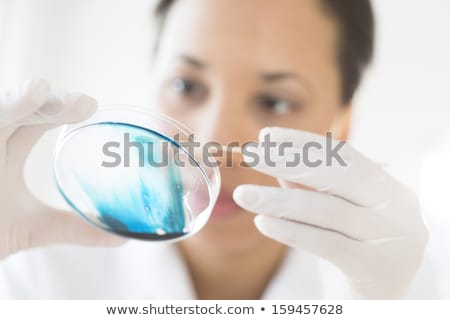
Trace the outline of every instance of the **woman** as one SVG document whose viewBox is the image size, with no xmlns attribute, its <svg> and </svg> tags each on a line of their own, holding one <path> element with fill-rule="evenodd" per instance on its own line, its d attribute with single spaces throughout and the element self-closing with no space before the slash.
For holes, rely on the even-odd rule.
<svg viewBox="0 0 450 320">
<path fill-rule="evenodd" d="M 1 104 L 1 172 L 0 257 L 5 257 L 22 250 L 54 244 L 108 245 L 113 248 L 92 248 L 66 247 L 44 248 L 7 258 L 3 265 L 4 295 L 8 297 L 101 298 L 179 298 L 224 299 L 361 297 L 366 298 L 398 298 L 406 295 L 421 264 L 428 234 L 422 220 L 416 196 L 385 173 L 381 169 L 347 145 L 342 148 L 342 156 L 347 165 L 313 168 L 306 166 L 287 167 L 280 156 L 274 158 L 275 167 L 261 163 L 250 169 L 235 165 L 222 168 L 222 190 L 210 221 L 198 234 L 176 245 L 156 245 L 132 241 L 118 247 L 124 240 L 95 230 L 71 213 L 63 213 L 39 203 L 27 190 L 22 178 L 24 159 L 35 141 L 48 129 L 64 123 L 80 121 L 95 111 L 95 101 L 85 95 L 71 94 L 58 98 L 50 96 L 47 82 L 33 81 L 13 95 L 4 95 Z M 258 1 L 162 0 L 156 9 L 160 25 L 155 57 L 153 96 L 161 110 L 188 125 L 200 139 L 227 144 L 233 141 L 241 143 L 261 139 L 268 134 L 277 144 L 288 141 L 298 146 L 308 142 L 325 143 L 324 133 L 331 131 L 335 140 L 346 141 L 349 131 L 353 96 L 373 51 L 373 18 L 369 0 L 306 0 Z"/>
</svg>

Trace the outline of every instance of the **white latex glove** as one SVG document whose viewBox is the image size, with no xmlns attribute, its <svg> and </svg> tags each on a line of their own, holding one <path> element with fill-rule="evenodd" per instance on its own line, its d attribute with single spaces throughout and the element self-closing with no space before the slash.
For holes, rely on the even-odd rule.
<svg viewBox="0 0 450 320">
<path fill-rule="evenodd" d="M 340 269 L 347 277 L 359 298 L 376 299 L 402 298 L 406 292 L 421 264 L 428 237 L 428 233 L 421 216 L 419 203 L 415 194 L 403 186 L 386 173 L 376 164 L 370 161 L 346 144 L 342 148 L 339 153 L 348 166 L 342 166 L 335 161 L 332 166 L 307 167 L 302 161 L 297 167 L 286 167 L 286 160 L 292 160 L 292 152 L 301 152 L 303 144 L 312 141 L 320 143 L 324 149 L 314 151 L 309 160 L 325 159 L 325 136 L 300 131 L 275 127 L 263 129 L 260 133 L 260 141 L 267 133 L 277 145 L 286 141 L 292 142 L 294 147 L 286 151 L 285 156 L 277 156 L 278 151 L 274 147 L 271 158 L 276 164 L 273 168 L 261 160 L 253 169 L 278 178 L 283 188 L 254 185 L 240 185 L 234 192 L 234 199 L 242 208 L 258 214 L 254 221 L 257 228 L 265 235 L 289 246 L 304 250 L 328 260 Z M 263 150 L 260 143 L 258 148 L 250 149 L 263 158 Z M 315 190 L 302 190 L 298 184 L 309 187 Z M 244 156 L 245 161 L 254 160 Z"/>
<path fill-rule="evenodd" d="M 32 147 L 47 130 L 63 124 L 81 121 L 87 118 L 95 112 L 97 105 L 95 100 L 85 95 L 77 93 L 72 93 L 59 96 L 51 95 L 49 83 L 43 80 L 31 80 L 16 90 L 0 95 L 0 259 L 20 250 L 57 243 L 68 243 L 86 245 L 115 245 L 123 243 L 123 239 L 103 232 L 90 225 L 74 213 L 61 211 L 50 207 L 38 201 L 26 187 L 23 174 L 25 161 Z"/>
</svg>

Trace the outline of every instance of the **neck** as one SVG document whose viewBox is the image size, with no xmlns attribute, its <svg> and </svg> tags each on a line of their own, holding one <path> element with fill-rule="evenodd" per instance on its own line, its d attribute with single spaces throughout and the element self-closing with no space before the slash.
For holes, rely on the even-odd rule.
<svg viewBox="0 0 450 320">
<path fill-rule="evenodd" d="M 286 251 L 286 247 L 281 244 L 266 238 L 261 238 L 257 245 L 253 246 L 250 251 L 237 248 L 233 251 L 225 249 L 222 250 L 216 246 L 205 244 L 200 245 L 198 240 L 190 239 L 178 244 L 178 248 L 181 252 L 189 269 L 193 283 L 198 299 L 259 299 L 281 263 Z"/>
</svg>

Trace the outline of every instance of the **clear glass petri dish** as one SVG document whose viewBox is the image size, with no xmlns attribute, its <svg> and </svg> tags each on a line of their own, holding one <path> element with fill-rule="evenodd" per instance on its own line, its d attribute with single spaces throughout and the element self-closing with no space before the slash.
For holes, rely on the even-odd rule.
<svg viewBox="0 0 450 320">
<path fill-rule="evenodd" d="M 184 142 L 192 141 L 193 132 L 177 121 L 165 115 L 139 107 L 119 105 L 101 107 L 89 120 L 63 127 L 55 149 L 53 164 L 54 176 L 57 187 L 65 201 L 88 222 L 106 231 L 127 237 L 145 240 L 171 242 L 183 239 L 198 232 L 207 222 L 220 190 L 220 173 L 218 168 L 210 165 L 214 161 L 201 152 L 187 148 Z"/>
</svg>

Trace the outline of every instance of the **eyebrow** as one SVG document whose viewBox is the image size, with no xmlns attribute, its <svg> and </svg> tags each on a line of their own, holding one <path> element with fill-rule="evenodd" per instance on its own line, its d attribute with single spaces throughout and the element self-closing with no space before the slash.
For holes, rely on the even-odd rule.
<svg viewBox="0 0 450 320">
<path fill-rule="evenodd" d="M 187 55 L 182 55 L 180 56 L 181 60 L 182 60 L 188 64 L 198 69 L 204 69 L 208 66 L 205 63 L 197 59 Z"/>
<path fill-rule="evenodd" d="M 276 82 L 286 80 L 297 80 L 301 82 L 305 82 L 304 79 L 295 73 L 289 72 L 271 72 L 267 73 L 261 74 L 260 78 L 264 81 L 267 82 Z"/>
<path fill-rule="evenodd" d="M 281 71 L 279 72 L 269 72 L 261 74 L 260 77 L 264 82 L 277 82 L 287 80 L 294 80 L 298 81 L 302 83 L 307 83 L 304 78 L 297 74 L 293 72 L 285 72 Z M 195 68 L 200 69 L 205 69 L 208 67 L 207 64 L 200 60 L 191 56 L 184 54 L 180 55 L 181 60 Z"/>
</svg>

